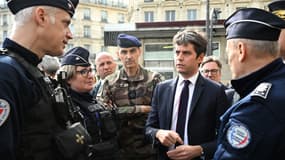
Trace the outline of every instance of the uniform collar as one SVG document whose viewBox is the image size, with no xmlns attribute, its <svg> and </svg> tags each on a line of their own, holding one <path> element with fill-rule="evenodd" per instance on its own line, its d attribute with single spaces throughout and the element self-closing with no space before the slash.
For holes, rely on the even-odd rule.
<svg viewBox="0 0 285 160">
<path fill-rule="evenodd" d="M 70 93 L 73 98 L 81 100 L 84 100 L 88 102 L 94 102 L 94 99 L 92 95 L 88 92 L 84 93 L 80 93 L 75 91 L 71 89 L 70 88 Z"/>
<path fill-rule="evenodd" d="M 120 78 L 121 80 L 125 80 L 126 82 L 126 80 L 131 81 L 140 81 L 144 80 L 145 76 L 144 75 L 143 70 L 141 66 L 139 66 L 136 76 L 132 77 L 133 78 L 128 77 L 128 76 L 125 70 L 124 69 L 123 67 L 120 71 Z"/>
<path fill-rule="evenodd" d="M 257 85 L 266 80 L 270 75 L 275 73 L 276 70 L 279 70 L 280 67 L 284 67 L 284 64 L 281 58 L 278 58 L 264 67 L 248 75 L 238 79 L 231 80 L 231 83 L 233 87 L 239 94 L 241 98 L 245 97 L 247 95 L 257 87 Z"/>
<path fill-rule="evenodd" d="M 3 44 L 3 48 L 5 48 L 9 50 L 10 50 L 16 54 L 20 55 L 22 57 L 28 62 L 35 66 L 37 66 L 40 62 L 41 61 L 36 54 L 25 48 L 14 41 L 10 39 L 6 38 Z"/>
</svg>

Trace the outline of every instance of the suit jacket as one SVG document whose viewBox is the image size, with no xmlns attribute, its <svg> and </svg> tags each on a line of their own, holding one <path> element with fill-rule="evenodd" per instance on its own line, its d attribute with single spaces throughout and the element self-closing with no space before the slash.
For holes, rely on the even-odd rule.
<svg viewBox="0 0 285 160">
<path fill-rule="evenodd" d="M 220 116 L 225 112 L 229 105 L 224 90 L 222 86 L 205 78 L 199 74 L 195 87 L 192 100 L 189 116 L 188 123 L 188 137 L 189 145 L 201 145 L 203 149 L 206 159 L 211 159 L 216 149 L 216 143 L 218 128 L 220 124 Z M 158 154 L 159 160 L 164 160 L 168 159 L 166 152 L 168 151 L 168 147 L 162 146 L 159 142 L 155 137 L 156 133 L 160 129 L 170 130 L 171 126 L 172 114 L 173 107 L 176 88 L 178 80 L 178 76 L 177 79 L 167 80 L 157 85 L 154 91 L 152 99 L 152 109 L 148 117 L 146 125 L 146 136 L 147 140 L 151 142 L 154 146 L 158 147 Z"/>
</svg>

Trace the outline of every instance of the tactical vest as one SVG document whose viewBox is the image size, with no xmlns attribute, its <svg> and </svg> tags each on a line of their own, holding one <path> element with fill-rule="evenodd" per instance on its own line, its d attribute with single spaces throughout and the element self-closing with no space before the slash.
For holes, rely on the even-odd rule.
<svg viewBox="0 0 285 160">
<path fill-rule="evenodd" d="M 53 144 L 53 138 L 54 134 L 64 131 L 64 127 L 59 124 L 56 119 L 52 102 L 53 102 L 53 98 L 52 93 L 53 90 L 51 81 L 41 73 L 38 69 L 27 62 L 21 57 L 16 54 L 8 52 L 7 55 L 14 58 L 23 65 L 26 69 L 32 76 L 34 78 L 34 82 L 39 89 L 41 94 L 40 99 L 32 106 L 27 109 L 23 110 L 23 116 L 21 119 L 21 133 L 20 137 L 21 141 L 18 149 L 17 150 L 17 159 L 26 160 L 53 160 L 62 159 L 57 152 Z"/>
<path fill-rule="evenodd" d="M 92 138 L 92 145 L 91 149 L 94 156 L 93 157 L 94 159 L 99 160 L 103 159 L 106 160 L 113 160 L 117 159 L 117 153 L 119 149 L 117 142 L 117 120 L 115 111 L 113 110 L 106 109 L 103 105 L 97 102 L 92 103 L 76 98 L 72 98 L 74 102 L 74 103 L 80 106 L 82 114 L 84 115 L 83 121 L 82 123 L 88 131 Z"/>
</svg>

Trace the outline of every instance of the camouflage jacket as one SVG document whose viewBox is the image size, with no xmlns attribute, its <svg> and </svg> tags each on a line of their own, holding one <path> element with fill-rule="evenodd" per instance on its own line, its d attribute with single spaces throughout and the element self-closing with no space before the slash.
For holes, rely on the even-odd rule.
<svg viewBox="0 0 285 160">
<path fill-rule="evenodd" d="M 156 84 L 164 80 L 164 77 L 160 74 L 156 72 L 150 71 L 140 67 L 139 71 L 136 77 L 129 78 L 123 68 L 108 76 L 105 79 L 99 94 L 99 99 L 105 103 L 109 104 L 113 104 L 118 107 L 119 113 L 140 113 L 140 107 L 135 105 L 151 105 L 151 99 L 153 90 Z"/>
<path fill-rule="evenodd" d="M 150 145 L 147 145 L 144 140 L 144 129 L 146 120 L 148 113 L 146 112 L 142 112 L 141 105 L 146 105 L 150 106 L 151 103 L 152 93 L 157 83 L 161 82 L 164 78 L 161 74 L 147 70 L 141 67 L 136 77 L 129 78 L 123 68 L 122 69 L 107 77 L 105 79 L 102 90 L 98 98 L 105 103 L 116 106 L 120 117 L 119 142 L 122 149 L 121 155 L 123 155 L 122 159 L 130 159 L 134 158 L 139 159 L 148 159 L 149 155 L 153 154 Z"/>
</svg>

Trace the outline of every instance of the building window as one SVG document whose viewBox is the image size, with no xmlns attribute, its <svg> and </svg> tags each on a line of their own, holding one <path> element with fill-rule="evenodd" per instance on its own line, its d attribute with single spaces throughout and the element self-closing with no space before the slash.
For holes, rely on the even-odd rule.
<svg viewBox="0 0 285 160">
<path fill-rule="evenodd" d="M 92 37 L 91 36 L 91 27 L 89 26 L 84 26 L 84 33 L 83 37 L 88 38 Z"/>
<path fill-rule="evenodd" d="M 3 31 L 2 35 L 2 39 L 4 39 L 8 36 L 8 32 L 7 31 Z"/>
<path fill-rule="evenodd" d="M 236 11 L 237 10 L 243 9 L 248 7 L 236 7 Z"/>
<path fill-rule="evenodd" d="M 84 44 L 83 47 L 90 52 L 91 46 L 88 44 Z"/>
<path fill-rule="evenodd" d="M 171 44 L 166 44 L 168 43 L 164 44 L 147 44 L 145 45 L 144 60 L 144 66 L 149 69 L 152 70 L 159 72 L 165 76 L 167 80 L 168 79 L 173 78 L 174 72 L 173 73 L 174 62 L 173 49 L 173 45 Z"/>
<path fill-rule="evenodd" d="M 211 14 L 212 14 L 212 18 L 213 20 L 217 20 L 220 19 L 221 8 L 214 8 Z"/>
<path fill-rule="evenodd" d="M 218 42 L 213 42 L 212 45 L 212 55 L 216 57 L 220 57 L 220 43 Z"/>
<path fill-rule="evenodd" d="M 77 33 L 75 33 L 74 24 L 71 24 L 70 23 L 69 28 L 73 36 Z"/>
<path fill-rule="evenodd" d="M 107 51 L 107 50 L 105 46 L 101 46 L 101 52 Z"/>
<path fill-rule="evenodd" d="M 153 0 L 144 0 L 144 2 L 153 2 Z"/>
<path fill-rule="evenodd" d="M 146 11 L 145 13 L 144 11 L 145 22 L 153 22 L 154 20 L 154 12 L 152 11 Z"/>
<path fill-rule="evenodd" d="M 103 22 L 107 23 L 108 21 L 108 16 L 107 11 L 101 11 L 101 22 Z"/>
<path fill-rule="evenodd" d="M 118 23 L 124 23 L 125 22 L 124 17 L 125 19 L 124 14 L 120 13 L 119 13 L 118 16 Z"/>
<path fill-rule="evenodd" d="M 166 21 L 175 21 L 175 10 L 167 10 L 166 13 Z"/>
<path fill-rule="evenodd" d="M 5 13 L 2 17 L 2 24 L 3 26 L 7 26 L 8 24 L 8 19 L 6 14 Z"/>
<path fill-rule="evenodd" d="M 67 44 L 67 50 L 69 50 L 73 48 L 74 46 L 74 44 Z"/>
<path fill-rule="evenodd" d="M 107 0 L 99 0 L 99 4 L 102 4 L 107 5 Z"/>
<path fill-rule="evenodd" d="M 187 19 L 190 20 L 196 20 L 197 18 L 197 10 L 195 9 L 188 9 L 187 12 Z"/>
<path fill-rule="evenodd" d="M 83 19 L 88 20 L 92 19 L 91 18 L 91 12 L 90 8 L 87 8 L 83 9 Z"/>
</svg>

